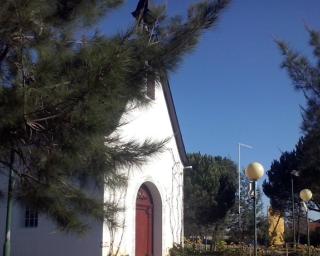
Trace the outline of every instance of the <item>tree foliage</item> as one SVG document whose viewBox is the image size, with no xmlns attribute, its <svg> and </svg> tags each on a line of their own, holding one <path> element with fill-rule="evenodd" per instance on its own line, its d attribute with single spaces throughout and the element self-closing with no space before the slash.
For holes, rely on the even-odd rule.
<svg viewBox="0 0 320 256">
<path fill-rule="evenodd" d="M 199 232 L 207 232 L 208 229 L 218 229 L 218 224 L 222 223 L 227 213 L 233 205 L 235 200 L 236 186 L 236 165 L 230 159 L 224 158 L 218 156 L 214 157 L 209 155 L 203 155 L 199 153 L 188 154 L 189 161 L 193 168 L 185 171 L 184 182 L 184 209 L 185 231 L 186 235 L 190 235 L 199 234 Z"/>
<path fill-rule="evenodd" d="M 313 58 L 309 58 L 291 49 L 285 42 L 279 41 L 277 42 L 284 58 L 282 67 L 287 70 L 289 76 L 296 90 L 304 94 L 306 101 L 306 105 L 302 110 L 302 114 L 303 120 L 301 128 L 303 136 L 296 145 L 295 149 L 290 152 L 283 152 L 279 160 L 275 160 L 267 174 L 269 179 L 264 185 L 264 190 L 267 196 L 270 197 L 272 206 L 285 211 L 288 209 L 288 202 L 290 202 L 291 180 L 290 172 L 297 169 L 300 173 L 299 177 L 294 178 L 294 189 L 296 201 L 298 201 L 298 193 L 300 189 L 307 188 L 311 189 L 314 195 L 312 201 L 309 205 L 309 209 L 320 211 L 320 161 L 319 157 L 320 153 L 320 32 L 308 29 L 310 40 L 310 45 L 313 50 Z"/>
<path fill-rule="evenodd" d="M 303 180 L 291 174 L 295 170 L 299 170 L 299 166 L 303 164 L 302 160 L 303 158 L 303 139 L 300 139 L 294 150 L 290 152 L 283 152 L 279 159 L 280 160 L 274 160 L 271 165 L 270 170 L 267 170 L 268 180 L 264 181 L 263 188 L 265 194 L 270 198 L 270 202 L 273 209 L 281 211 L 282 213 L 291 212 L 292 206 L 291 182 L 293 178 L 294 190 L 294 198 L 296 206 L 299 207 L 299 194 L 300 190 L 304 188 Z"/>
<path fill-rule="evenodd" d="M 227 218 L 227 223 L 229 227 L 228 237 L 230 242 L 237 242 L 252 243 L 254 238 L 253 229 L 254 231 L 254 219 L 252 191 L 250 191 L 250 182 L 243 171 L 240 176 L 241 187 L 240 200 L 240 220 L 239 222 L 238 204 L 238 200 L 230 213 Z M 261 190 L 258 186 L 256 189 L 256 209 L 257 225 L 258 235 L 257 239 L 260 244 L 266 244 L 268 239 L 267 224 L 267 220 L 266 216 L 263 212 L 262 194 Z"/>
<path fill-rule="evenodd" d="M 137 106 L 148 104 L 145 85 L 145 77 L 161 78 L 164 74 L 175 70 L 185 54 L 195 47 L 202 32 L 214 25 L 220 13 L 228 3 L 229 0 L 203 1 L 191 7 L 186 19 L 159 17 L 159 44 L 150 44 L 148 34 L 132 26 L 126 32 L 108 36 L 96 33 L 79 41 L 79 35 L 85 30 L 90 31 L 100 19 L 122 4 L 123 0 L 54 0 L 50 1 L 32 0 L 28 1 L 20 0 L 15 1 L 5 0 L 1 2 L 0 19 L 0 158 L 2 177 L 7 176 L 11 168 L 14 172 L 15 184 L 13 195 L 18 202 L 25 204 L 52 218 L 65 230 L 80 231 L 86 227 L 82 215 L 88 215 L 101 220 L 114 221 L 115 206 L 86 194 L 82 189 L 87 180 L 93 186 L 117 187 L 125 184 L 126 180 L 119 172 L 119 168 L 141 163 L 162 148 L 163 142 L 155 142 L 148 140 L 140 144 L 135 141 L 123 141 L 115 132 L 123 124 L 120 120 L 129 102 Z"/>
</svg>

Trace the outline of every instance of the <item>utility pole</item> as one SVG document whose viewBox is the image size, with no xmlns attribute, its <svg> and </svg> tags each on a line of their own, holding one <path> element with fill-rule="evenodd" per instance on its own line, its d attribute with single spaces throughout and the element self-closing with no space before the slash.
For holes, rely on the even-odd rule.
<svg viewBox="0 0 320 256">
<path fill-rule="evenodd" d="M 238 143 L 238 216 L 239 230 L 239 234 L 240 236 L 241 228 L 241 201 L 240 203 L 241 197 L 241 147 L 244 147 L 249 149 L 253 149 L 253 147 L 249 145 L 241 143 Z"/>
</svg>

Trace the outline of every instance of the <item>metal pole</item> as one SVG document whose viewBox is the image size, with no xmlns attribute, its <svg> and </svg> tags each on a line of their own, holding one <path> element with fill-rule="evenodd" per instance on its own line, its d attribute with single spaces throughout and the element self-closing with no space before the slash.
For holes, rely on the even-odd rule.
<svg viewBox="0 0 320 256">
<path fill-rule="evenodd" d="M 257 256 L 257 231 L 256 214 L 256 181 L 251 182 L 253 183 L 253 192 L 254 208 L 254 255 Z"/>
<path fill-rule="evenodd" d="M 246 147 L 244 148 L 252 149 L 253 147 L 249 145 L 241 143 L 238 143 L 238 213 L 239 231 L 239 239 L 242 239 L 240 238 L 241 236 L 241 146 Z"/>
<path fill-rule="evenodd" d="M 180 243 L 183 248 L 184 246 L 184 204 L 185 206 L 184 201 L 184 172 L 187 170 L 191 170 L 193 169 L 192 166 L 184 166 L 183 168 L 183 172 L 181 174 L 181 185 L 180 187 L 182 195 L 182 199 L 181 214 L 181 223 L 182 227 L 181 228 L 181 232 L 180 239 L 181 239 Z"/>
<path fill-rule="evenodd" d="M 183 187 L 184 179 L 184 172 L 182 172 L 181 175 L 181 185 L 180 187 L 182 195 L 182 199 L 181 214 L 181 226 L 182 224 L 181 229 L 180 240 L 180 244 L 183 249 L 184 245 L 184 191 Z"/>
<path fill-rule="evenodd" d="M 294 250 L 296 250 L 296 235 L 295 220 L 294 213 L 295 215 L 294 202 L 294 190 L 293 179 L 293 175 L 291 175 L 291 188 L 292 204 L 292 213 L 293 229 L 293 242 Z"/>
<path fill-rule="evenodd" d="M 241 202 L 240 204 L 241 196 L 241 166 L 240 161 L 241 157 L 240 153 L 241 155 L 240 149 L 241 151 L 241 145 L 242 144 L 238 143 L 238 214 L 239 230 L 239 236 L 240 238 L 241 230 Z"/>
<path fill-rule="evenodd" d="M 299 205 L 298 209 L 298 213 L 297 224 L 297 237 L 296 242 L 299 247 L 300 241 L 300 220 L 301 212 L 301 208 Z"/>
<path fill-rule="evenodd" d="M 5 239 L 3 249 L 3 256 L 10 256 L 11 254 L 11 231 L 12 215 L 13 197 L 12 193 L 13 189 L 13 170 L 12 166 L 14 161 L 14 152 L 12 149 L 11 156 L 11 163 L 9 174 L 8 182 L 7 201 L 6 221 L 5 234 Z"/>
<path fill-rule="evenodd" d="M 310 238 L 309 225 L 308 210 L 307 208 L 306 213 L 307 228 L 307 236 L 308 250 L 308 256 L 310 256 Z"/>
</svg>

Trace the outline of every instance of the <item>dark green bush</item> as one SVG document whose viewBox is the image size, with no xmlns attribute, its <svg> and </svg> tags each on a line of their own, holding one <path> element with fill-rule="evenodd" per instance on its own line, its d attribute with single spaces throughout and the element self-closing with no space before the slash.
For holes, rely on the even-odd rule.
<svg viewBox="0 0 320 256">
<path fill-rule="evenodd" d="M 174 245 L 169 252 L 170 256 L 248 256 L 253 254 L 252 248 L 246 246 L 228 245 L 224 246 L 223 248 L 218 248 L 221 250 L 215 251 L 209 251 L 199 250 L 195 247 L 190 246 L 182 247 L 179 245 Z M 264 248 L 259 248 L 258 253 L 259 256 L 283 256 L 287 254 L 285 248 L 268 248 L 262 249 Z M 292 250 L 288 252 L 288 256 L 306 256 L 308 255 L 306 246 L 301 246 L 296 253 L 292 251 Z M 311 256 L 320 256 L 320 250 L 312 247 L 311 250 Z"/>
</svg>

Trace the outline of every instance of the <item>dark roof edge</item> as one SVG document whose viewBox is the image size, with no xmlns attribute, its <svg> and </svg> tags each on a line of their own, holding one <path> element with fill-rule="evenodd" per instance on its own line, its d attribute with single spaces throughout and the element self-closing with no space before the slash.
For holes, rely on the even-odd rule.
<svg viewBox="0 0 320 256">
<path fill-rule="evenodd" d="M 174 137 L 178 148 L 179 155 L 183 165 L 185 166 L 189 165 L 185 148 L 177 116 L 170 86 L 167 74 L 166 73 L 162 73 L 160 80 L 162 86 L 165 99 L 170 119 L 172 128 L 174 133 Z"/>
</svg>

